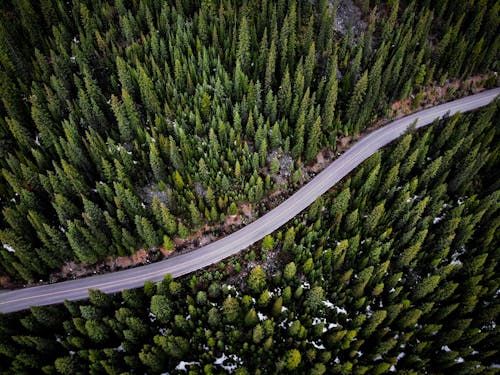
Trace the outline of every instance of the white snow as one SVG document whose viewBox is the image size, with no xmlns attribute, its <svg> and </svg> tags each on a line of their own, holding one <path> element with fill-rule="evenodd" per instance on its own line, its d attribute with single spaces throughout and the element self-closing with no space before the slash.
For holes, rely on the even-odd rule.
<svg viewBox="0 0 500 375">
<path fill-rule="evenodd" d="M 280 327 L 284 329 L 285 329 L 285 325 L 288 319 L 286 319 L 280 323 L 279 326 Z"/>
<path fill-rule="evenodd" d="M 461 357 L 459 357 L 455 359 L 455 362 L 458 363 L 463 363 L 464 361 L 465 360 Z"/>
<path fill-rule="evenodd" d="M 403 352 L 402 352 L 397 356 L 397 360 L 399 360 L 405 357 L 406 354 Z"/>
<path fill-rule="evenodd" d="M 125 350 L 123 346 L 121 345 L 119 345 L 119 346 L 115 348 L 115 350 L 121 352 L 125 352 Z"/>
<path fill-rule="evenodd" d="M 324 350 L 325 348 L 323 344 L 318 345 L 317 343 L 313 341 L 312 344 L 316 349 Z"/>
<path fill-rule="evenodd" d="M 243 363 L 241 359 L 235 355 L 233 354 L 228 355 L 230 356 L 226 356 L 225 353 L 222 353 L 222 357 L 216 358 L 214 364 L 219 366 L 223 368 L 225 370 L 231 373 L 238 367 L 238 364 L 242 364 Z M 229 359 L 234 363 L 228 365 L 223 363 L 228 359 Z"/>
<path fill-rule="evenodd" d="M 315 325 L 322 323 L 325 323 L 326 325 L 326 319 L 324 318 L 320 318 L 317 317 L 313 318 L 312 324 Z"/>
<path fill-rule="evenodd" d="M 396 372 L 396 367 L 393 365 L 392 365 L 389 370 L 391 372 Z"/>
<path fill-rule="evenodd" d="M 328 301 L 323 301 L 323 303 L 326 307 L 330 308 L 334 308 L 333 302 L 332 304 L 331 302 L 327 300 Z"/>
<path fill-rule="evenodd" d="M 381 355 L 378 355 L 375 359 L 374 357 L 374 361 L 378 361 L 383 359 Z"/>
<path fill-rule="evenodd" d="M 262 312 L 258 312 L 257 314 L 259 319 L 259 321 L 263 321 L 267 319 L 267 316 L 266 315 L 261 313 Z"/>
<path fill-rule="evenodd" d="M 186 366 L 191 366 L 197 364 L 195 365 L 200 365 L 200 363 L 195 361 L 189 362 L 181 361 L 175 368 L 176 370 L 183 371 L 187 371 Z"/>
<path fill-rule="evenodd" d="M 3 246 L 8 252 L 15 253 L 15 249 L 14 249 L 9 245 L 7 244 L 3 244 Z"/>
<path fill-rule="evenodd" d="M 331 302 L 327 300 L 326 301 L 322 301 L 324 305 L 328 308 L 332 309 L 336 309 L 338 314 L 347 314 L 347 311 L 343 308 L 341 308 L 335 305 Z"/>
<path fill-rule="evenodd" d="M 395 292 L 395 288 L 394 287 L 390 289 L 389 292 L 390 293 L 391 293 Z"/>
<path fill-rule="evenodd" d="M 433 220 L 433 224 L 436 224 L 440 222 L 444 217 L 444 216 L 440 217 L 435 217 Z"/>
<path fill-rule="evenodd" d="M 39 138 L 38 134 L 37 136 L 36 134 L 35 140 L 35 144 L 39 146 L 41 145 Z"/>
<path fill-rule="evenodd" d="M 366 311 L 366 315 L 368 318 L 372 316 L 373 314 L 371 308 L 371 306 L 369 305 L 367 305 L 365 311 Z"/>
<path fill-rule="evenodd" d="M 149 317 L 151 322 L 152 322 L 156 321 L 156 315 L 154 313 L 150 312 L 149 313 Z"/>
<path fill-rule="evenodd" d="M 337 356 L 334 361 L 334 363 L 339 364 L 340 362 L 340 360 Z"/>
<path fill-rule="evenodd" d="M 451 352 L 451 349 L 446 345 L 445 345 L 441 347 L 441 351 L 442 350 L 446 352 Z"/>
</svg>

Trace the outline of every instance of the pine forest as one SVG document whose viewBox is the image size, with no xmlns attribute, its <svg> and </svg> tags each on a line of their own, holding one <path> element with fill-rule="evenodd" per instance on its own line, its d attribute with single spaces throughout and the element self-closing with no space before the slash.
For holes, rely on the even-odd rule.
<svg viewBox="0 0 500 375">
<path fill-rule="evenodd" d="M 263 214 L 313 178 L 324 155 L 334 158 L 372 129 L 413 111 L 500 85 L 500 1 L 496 0 L 175 0 L 3 0 L 0 7 L 0 287 L 49 283 L 68 264 L 92 267 L 145 249 L 153 262 L 181 250 L 182 245 L 203 235 L 219 238 Z M 500 366 L 499 304 L 500 276 L 500 100 L 494 102 L 474 112 L 446 116 L 424 129 L 410 128 L 402 137 L 380 150 L 288 224 L 236 256 L 178 279 L 166 274 L 163 281 L 112 295 L 91 289 L 89 300 L 46 306 L 0 315 L 0 374 L 384 374 L 496 374 Z M 234 226 L 227 223 L 235 216 L 246 218 Z"/>
</svg>

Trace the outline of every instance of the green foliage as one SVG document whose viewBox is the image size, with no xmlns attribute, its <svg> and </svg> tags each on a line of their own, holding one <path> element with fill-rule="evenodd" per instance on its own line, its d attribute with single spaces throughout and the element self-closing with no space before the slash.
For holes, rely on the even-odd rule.
<svg viewBox="0 0 500 375">
<path fill-rule="evenodd" d="M 255 293 L 257 294 L 263 291 L 266 286 L 266 274 L 264 270 L 261 266 L 255 266 L 250 273 L 248 280 L 248 285 L 251 290 Z"/>
<path fill-rule="evenodd" d="M 288 351 L 285 356 L 285 365 L 288 370 L 292 370 L 296 369 L 299 365 L 301 361 L 301 356 L 300 352 L 296 349 L 291 349 L 293 350 Z"/>
<path fill-rule="evenodd" d="M 327 2 L 248 2 L 54 1 L 4 1 L 0 7 L 0 195 L 2 202 L 0 227 L 0 274 L 21 281 L 44 280 L 68 261 L 96 264 L 110 256 L 129 254 L 142 247 L 172 249 L 174 236 L 185 237 L 208 222 L 218 224 L 248 201 L 258 203 L 274 188 L 267 171 L 277 175 L 280 162 L 269 158 L 270 151 L 292 155 L 295 168 L 283 185 L 290 187 L 305 180 L 301 161 L 311 161 L 324 146 L 335 150 L 336 137 L 357 134 L 385 114 L 392 103 L 414 94 L 412 105 L 418 105 L 429 84 L 498 69 L 498 1 L 357 2 L 367 29 L 350 28 L 345 35 L 332 27 L 338 14 Z M 336 187 L 337 192 L 323 196 L 324 211 L 304 215 L 262 244 L 265 249 L 283 249 L 268 269 L 270 281 L 260 266 L 249 273 L 248 284 L 255 301 L 238 288 L 220 288 L 221 272 L 154 284 L 114 297 L 91 291 L 91 300 L 0 317 L 0 373 L 155 373 L 174 372 L 180 361 L 195 362 L 187 367 L 193 373 L 218 373 L 223 370 L 217 357 L 237 366 L 240 373 L 385 373 L 394 365 L 398 372 L 474 373 L 490 371 L 497 355 L 495 336 L 498 237 L 498 104 L 476 113 L 436 122 L 424 135 L 415 130 L 362 165 L 357 176 Z"/>
</svg>

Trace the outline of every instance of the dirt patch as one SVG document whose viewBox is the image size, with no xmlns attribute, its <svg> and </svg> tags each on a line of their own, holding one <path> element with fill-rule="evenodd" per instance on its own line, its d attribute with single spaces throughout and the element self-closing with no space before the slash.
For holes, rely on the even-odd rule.
<svg viewBox="0 0 500 375">
<path fill-rule="evenodd" d="M 389 120 L 398 119 L 414 112 L 449 101 L 454 99 L 483 91 L 488 83 L 496 80 L 498 86 L 498 78 L 497 73 L 491 73 L 472 76 L 465 80 L 456 80 L 446 81 L 443 86 L 433 85 L 427 87 L 418 93 L 400 101 L 394 102 L 390 108 L 389 116 Z M 388 121 L 383 119 L 379 126 Z"/>
<path fill-rule="evenodd" d="M 322 170 L 335 158 L 335 154 L 332 150 L 328 148 L 325 148 L 319 152 L 316 157 L 314 164 L 307 168 L 310 171 L 316 174 L 320 172 Z"/>
<path fill-rule="evenodd" d="M 351 144 L 352 138 L 351 136 L 346 136 L 339 138 L 337 141 L 337 150 L 338 152 L 342 152 L 346 150 L 349 146 Z"/>
<path fill-rule="evenodd" d="M 242 221 L 241 215 L 237 215 L 239 214 L 235 215 L 229 215 L 226 217 L 225 224 L 226 227 L 233 225 L 239 225 L 243 222 Z"/>
<path fill-rule="evenodd" d="M 0 288 L 5 289 L 9 289 L 14 287 L 14 285 L 11 280 L 10 277 L 6 276 L 1 276 L 0 279 Z"/>
<path fill-rule="evenodd" d="M 246 217 L 250 219 L 253 219 L 253 215 L 252 206 L 251 204 L 242 204 L 241 206 L 241 210 Z"/>
</svg>

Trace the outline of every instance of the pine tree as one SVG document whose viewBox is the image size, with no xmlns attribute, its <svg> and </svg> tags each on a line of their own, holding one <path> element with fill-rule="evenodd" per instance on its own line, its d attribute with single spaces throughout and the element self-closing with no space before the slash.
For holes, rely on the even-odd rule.
<svg viewBox="0 0 500 375">
<path fill-rule="evenodd" d="M 236 59 L 241 64 L 241 68 L 244 72 L 248 72 L 250 65 L 250 49 L 251 45 L 250 38 L 250 33 L 248 23 L 246 16 L 243 16 L 240 23 L 239 27 L 238 36 L 238 44 L 236 54 Z"/>
<path fill-rule="evenodd" d="M 321 132 L 321 118 L 317 117 L 315 121 L 310 130 L 307 141 L 306 152 L 306 161 L 312 161 L 316 156 L 319 151 L 320 140 Z"/>
<path fill-rule="evenodd" d="M 355 88 L 350 100 L 348 107 L 346 116 L 350 124 L 354 125 L 353 130 L 356 133 L 359 129 L 359 125 L 358 121 L 361 116 L 359 115 L 362 113 L 361 106 L 365 96 L 368 84 L 368 73 L 366 70 L 356 84 Z"/>
</svg>

